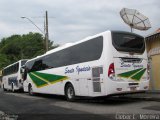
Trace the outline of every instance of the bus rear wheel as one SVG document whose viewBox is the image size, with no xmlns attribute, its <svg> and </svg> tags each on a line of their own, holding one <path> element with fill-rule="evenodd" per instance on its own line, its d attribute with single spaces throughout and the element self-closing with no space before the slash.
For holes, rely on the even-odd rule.
<svg viewBox="0 0 160 120">
<path fill-rule="evenodd" d="M 34 95 L 32 86 L 33 85 L 29 84 L 28 89 L 29 95 L 33 96 Z"/>
<path fill-rule="evenodd" d="M 67 84 L 65 88 L 65 95 L 67 100 L 73 102 L 75 99 L 75 92 L 72 84 Z"/>
</svg>

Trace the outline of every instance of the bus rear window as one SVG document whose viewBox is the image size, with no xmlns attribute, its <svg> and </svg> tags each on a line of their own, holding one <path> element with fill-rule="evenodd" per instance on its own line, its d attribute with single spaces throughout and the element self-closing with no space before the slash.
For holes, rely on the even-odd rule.
<svg viewBox="0 0 160 120">
<path fill-rule="evenodd" d="M 143 37 L 133 33 L 121 32 L 112 32 L 112 43 L 116 50 L 119 51 L 128 52 L 139 53 L 143 53 L 145 49 L 144 39 Z"/>
</svg>

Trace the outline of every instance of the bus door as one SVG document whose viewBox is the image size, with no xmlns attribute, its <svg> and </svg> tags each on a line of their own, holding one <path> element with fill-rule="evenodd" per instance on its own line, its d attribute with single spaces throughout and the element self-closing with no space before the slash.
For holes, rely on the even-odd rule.
<svg viewBox="0 0 160 120">
<path fill-rule="evenodd" d="M 93 67 L 92 70 L 92 84 L 91 82 L 92 87 L 90 88 L 93 88 L 92 91 L 93 94 L 102 94 L 104 91 L 103 76 L 103 67 L 101 66 L 96 66 L 98 67 Z"/>
</svg>

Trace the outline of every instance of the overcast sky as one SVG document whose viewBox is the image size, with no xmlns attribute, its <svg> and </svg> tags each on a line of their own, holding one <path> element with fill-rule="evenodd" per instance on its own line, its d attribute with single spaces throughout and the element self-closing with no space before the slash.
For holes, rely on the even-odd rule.
<svg viewBox="0 0 160 120">
<path fill-rule="evenodd" d="M 86 37 L 108 30 L 121 30 L 130 31 L 130 28 L 124 23 L 119 14 L 119 12 L 123 7 L 127 8 L 136 9 L 143 14 L 149 18 L 152 26 L 152 28 L 147 31 L 142 31 L 134 30 L 135 33 L 142 35 L 146 35 L 150 34 L 160 27 L 160 0 L 0 0 L 0 39 L 7 37 L 14 34 L 26 34 L 30 32 L 41 32 L 27 20 L 20 17 L 24 16 L 30 18 L 39 28 L 44 29 L 44 19 L 45 11 L 48 10 L 49 20 L 49 36 L 50 40 L 52 40 L 57 44 L 62 44 L 70 42 L 74 42 L 82 39 Z"/>
</svg>

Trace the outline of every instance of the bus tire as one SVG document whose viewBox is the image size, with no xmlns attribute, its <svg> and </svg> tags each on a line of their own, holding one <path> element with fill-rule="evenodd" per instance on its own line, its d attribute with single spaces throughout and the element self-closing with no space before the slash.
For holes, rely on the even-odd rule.
<svg viewBox="0 0 160 120">
<path fill-rule="evenodd" d="M 3 86 L 3 91 L 7 91 L 4 87 L 4 83 Z"/>
<path fill-rule="evenodd" d="M 15 92 L 14 85 L 12 82 L 11 91 L 14 92 Z"/>
<path fill-rule="evenodd" d="M 29 95 L 32 96 L 34 95 L 32 86 L 33 85 L 29 84 L 28 89 Z"/>
<path fill-rule="evenodd" d="M 65 88 L 65 94 L 67 101 L 69 101 L 73 102 L 75 99 L 75 92 L 74 88 L 72 84 L 68 83 Z"/>
</svg>

